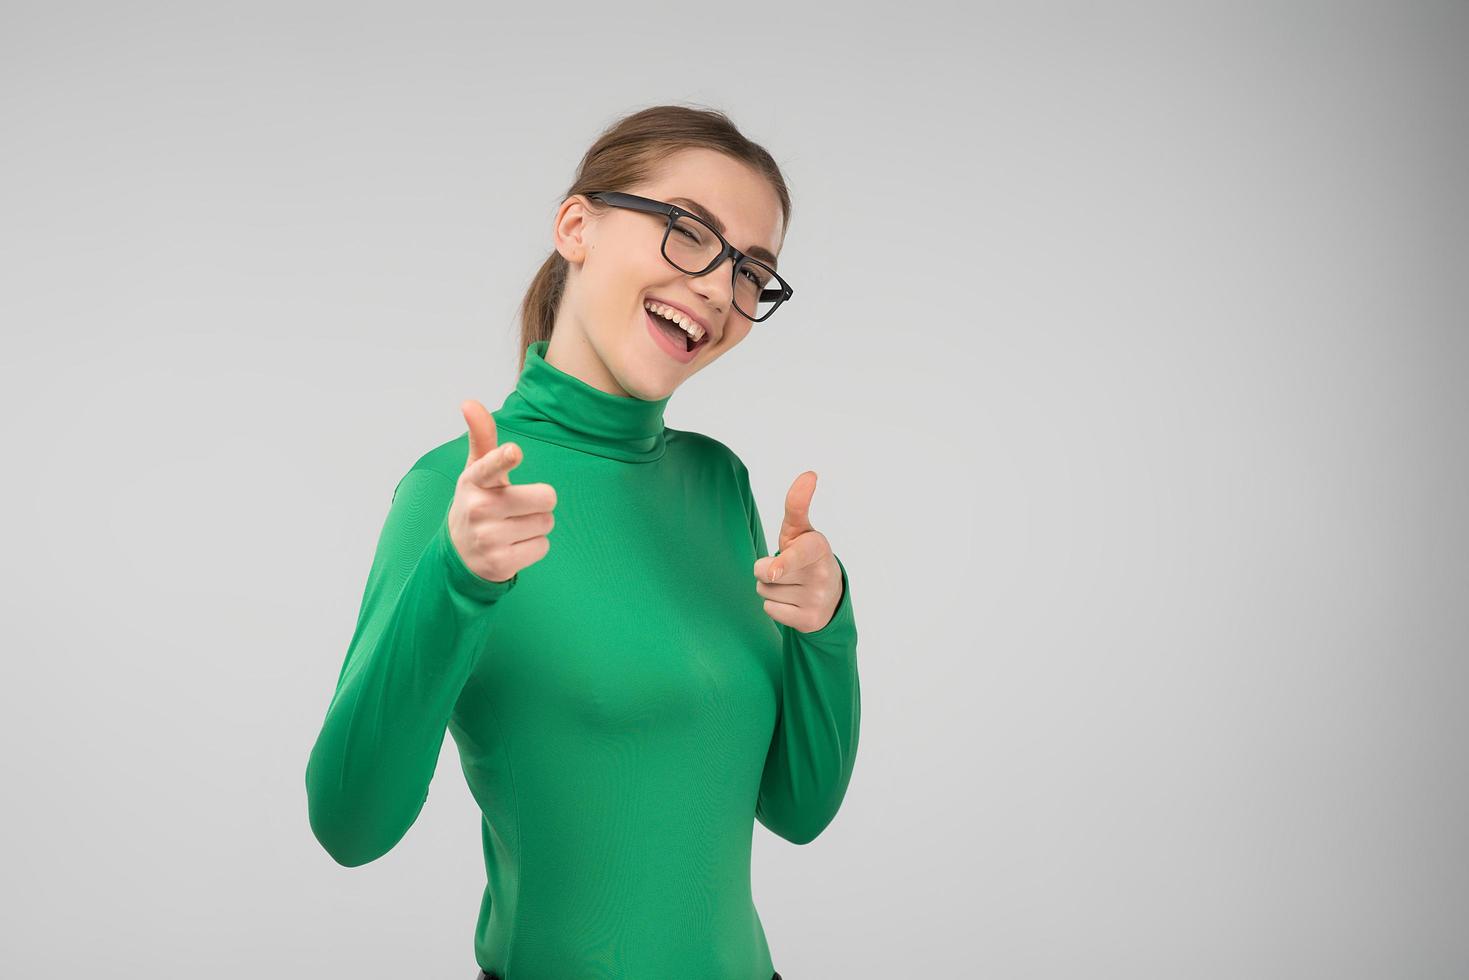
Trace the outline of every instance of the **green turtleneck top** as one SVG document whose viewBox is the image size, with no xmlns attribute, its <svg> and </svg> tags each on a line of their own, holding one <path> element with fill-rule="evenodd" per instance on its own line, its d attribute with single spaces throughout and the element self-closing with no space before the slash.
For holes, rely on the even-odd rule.
<svg viewBox="0 0 1469 980">
<path fill-rule="evenodd" d="M 548 364 L 542 340 L 529 347 L 516 387 L 494 414 L 498 442 L 515 441 L 524 454 L 510 481 L 550 483 L 558 495 L 549 553 L 504 583 L 489 582 L 468 568 L 451 542 L 446 517 L 468 455 L 468 432 L 423 454 L 398 482 L 378 541 L 353 635 L 305 775 L 311 830 L 341 865 L 360 866 L 381 857 L 405 835 L 424 805 L 446 731 L 454 737 L 470 791 L 479 806 L 486 882 L 473 941 L 479 968 L 502 980 L 770 980 L 774 967 L 750 888 L 753 821 L 796 845 L 812 841 L 834 817 L 848 788 L 858 744 L 860 709 L 856 630 L 845 566 L 841 601 L 826 626 L 805 634 L 767 616 L 752 569 L 767 547 L 745 464 L 714 438 L 664 426 L 665 403 L 612 395 Z"/>
</svg>

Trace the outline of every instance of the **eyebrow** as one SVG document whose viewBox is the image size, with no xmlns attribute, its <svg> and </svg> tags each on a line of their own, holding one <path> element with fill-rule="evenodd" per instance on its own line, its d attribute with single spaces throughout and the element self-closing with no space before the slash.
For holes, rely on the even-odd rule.
<svg viewBox="0 0 1469 980">
<path fill-rule="evenodd" d="M 687 205 L 689 209 L 708 222 L 722 235 L 727 235 L 725 226 L 722 221 L 707 208 L 695 200 L 685 197 L 674 197 L 667 199 L 671 202 L 677 202 Z M 745 250 L 746 254 L 765 262 L 773 268 L 777 268 L 777 257 L 762 246 L 757 245 Z"/>
</svg>

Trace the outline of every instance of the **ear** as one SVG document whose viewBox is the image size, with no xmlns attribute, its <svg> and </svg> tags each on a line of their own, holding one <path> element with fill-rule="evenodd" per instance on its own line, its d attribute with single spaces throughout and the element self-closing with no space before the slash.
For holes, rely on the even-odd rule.
<svg viewBox="0 0 1469 980">
<path fill-rule="evenodd" d="M 594 246 L 591 233 L 595 226 L 594 217 L 587 209 L 587 199 L 582 195 L 572 195 L 564 201 L 558 210 L 553 225 L 553 239 L 556 249 L 568 262 L 579 264 L 585 260 L 588 251 Z"/>
</svg>

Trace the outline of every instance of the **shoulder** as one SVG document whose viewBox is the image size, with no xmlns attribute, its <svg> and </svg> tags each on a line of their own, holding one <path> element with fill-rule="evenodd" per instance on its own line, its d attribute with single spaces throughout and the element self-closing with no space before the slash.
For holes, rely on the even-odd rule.
<svg viewBox="0 0 1469 980">
<path fill-rule="evenodd" d="M 469 437 L 467 430 L 455 437 L 439 444 L 420 455 L 404 474 L 400 481 L 416 474 L 435 473 L 445 478 L 451 486 L 456 484 L 465 467 L 468 455 Z"/>
<path fill-rule="evenodd" d="M 720 440 L 706 434 L 687 430 L 680 430 L 665 426 L 666 438 L 670 451 L 676 451 L 699 462 L 723 468 L 742 478 L 748 479 L 748 469 L 739 455 L 729 446 Z"/>
</svg>

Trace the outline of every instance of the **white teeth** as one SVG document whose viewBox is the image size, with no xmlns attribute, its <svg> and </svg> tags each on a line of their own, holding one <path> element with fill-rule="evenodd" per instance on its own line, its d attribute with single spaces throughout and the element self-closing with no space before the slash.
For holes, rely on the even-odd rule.
<svg viewBox="0 0 1469 980">
<path fill-rule="evenodd" d="M 696 343 L 703 338 L 705 331 L 696 323 L 680 312 L 675 309 L 654 301 L 648 301 L 644 304 L 646 309 L 675 323 L 692 336 Z"/>
</svg>

